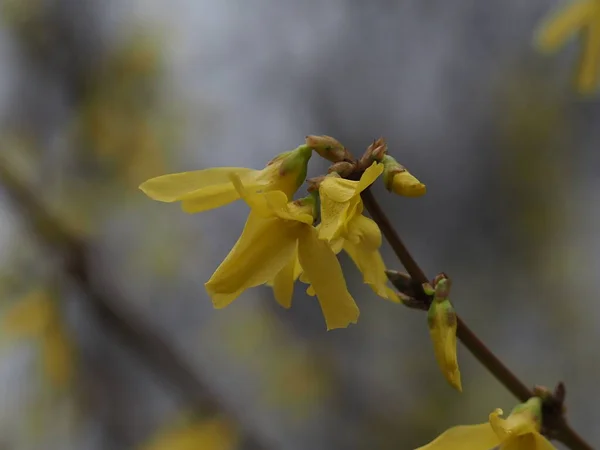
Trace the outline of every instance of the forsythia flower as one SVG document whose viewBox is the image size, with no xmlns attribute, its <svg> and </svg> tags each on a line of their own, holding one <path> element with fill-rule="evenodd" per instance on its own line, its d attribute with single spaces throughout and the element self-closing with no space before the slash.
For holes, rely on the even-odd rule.
<svg viewBox="0 0 600 450">
<path fill-rule="evenodd" d="M 275 158 L 262 170 L 236 167 L 222 167 L 165 175 L 150 179 L 140 185 L 140 189 L 152 199 L 164 202 L 170 202 L 181 201 L 183 211 L 190 213 L 201 212 L 220 207 L 239 199 L 240 195 L 231 182 L 230 176 L 235 175 L 240 177 L 246 189 L 250 191 L 265 191 L 276 190 L 281 191 L 290 199 L 306 178 L 308 162 L 312 154 L 312 150 L 306 145 L 302 145 L 294 150 L 280 154 Z"/>
<path fill-rule="evenodd" d="M 451 428 L 430 443 L 416 450 L 491 450 L 498 446 L 500 450 L 557 450 L 540 432 L 541 422 L 541 398 L 533 397 L 525 403 L 516 407 L 506 419 L 501 419 L 502 409 L 497 409 L 489 415 L 489 423 L 467 426 L 459 426 Z"/>
<path fill-rule="evenodd" d="M 218 417 L 193 423 L 185 424 L 185 423 L 167 427 L 153 438 L 140 449 L 142 450 L 195 450 L 199 449 L 214 450 L 232 450 L 237 447 L 238 439 L 236 430 L 226 421 Z"/>
<path fill-rule="evenodd" d="M 211 297 L 216 308 L 223 308 L 233 301 L 246 289 L 272 282 L 275 290 L 289 295 L 289 299 L 277 298 L 283 304 L 290 303 L 295 274 L 296 254 L 304 276 L 311 284 L 320 303 L 328 329 L 341 328 L 357 322 L 359 310 L 347 289 L 344 277 L 336 255 L 327 243 L 319 239 L 313 224 L 315 212 L 315 201 L 312 196 L 289 203 L 287 197 L 281 190 L 257 193 L 246 188 L 238 175 L 232 175 L 233 186 L 250 207 L 251 211 L 241 236 L 228 255 L 205 285 L 207 291 Z"/>
<path fill-rule="evenodd" d="M 382 241 L 381 232 L 375 222 L 362 214 L 364 208 L 360 193 L 370 186 L 383 172 L 383 165 L 376 162 L 364 171 L 359 181 L 354 181 L 341 178 L 335 173 L 330 174 L 321 181 L 319 187 L 319 192 L 321 203 L 321 222 L 319 228 L 319 237 L 329 242 L 332 247 L 338 247 L 338 251 L 343 248 L 349 255 L 362 273 L 365 281 L 379 295 L 384 298 L 399 302 L 395 292 L 387 286 L 386 268 L 379 251 Z"/>
<path fill-rule="evenodd" d="M 443 374 L 449 383 L 459 391 L 462 391 L 461 378 L 457 360 L 457 342 L 456 338 L 457 322 L 457 317 L 453 307 L 449 299 L 449 294 L 451 283 L 450 279 L 442 274 L 436 277 L 433 290 L 430 285 L 423 287 L 426 293 L 434 296 L 428 312 L 428 325 L 434 348 L 434 352 L 439 366 Z"/>
<path fill-rule="evenodd" d="M 538 47 L 545 52 L 554 52 L 571 37 L 581 32 L 584 40 L 584 46 L 580 59 L 580 64 L 576 79 L 576 85 L 581 93 L 591 93 L 598 87 L 600 71 L 600 0 L 576 0 L 553 15 L 543 23 L 536 37 Z"/>
</svg>

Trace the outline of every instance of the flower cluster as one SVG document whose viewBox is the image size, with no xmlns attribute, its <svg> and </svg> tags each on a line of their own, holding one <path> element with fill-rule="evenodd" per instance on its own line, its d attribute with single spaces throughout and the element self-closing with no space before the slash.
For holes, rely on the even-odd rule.
<svg viewBox="0 0 600 450">
<path fill-rule="evenodd" d="M 277 303 L 286 308 L 291 307 L 294 285 L 297 280 L 308 284 L 307 293 L 317 296 L 328 329 L 343 328 L 358 321 L 359 310 L 347 287 L 337 256 L 342 250 L 348 254 L 362 273 L 364 280 L 380 297 L 399 303 L 398 295 L 387 285 L 386 268 L 379 250 L 382 242 L 381 231 L 374 221 L 363 215 L 364 208 L 361 193 L 382 175 L 387 189 L 400 195 L 415 197 L 425 194 L 425 186 L 387 154 L 387 146 L 382 139 L 375 140 L 359 161 L 354 160 L 342 144 L 329 136 L 308 136 L 304 145 L 278 155 L 261 170 L 235 167 L 224 167 L 164 175 L 144 182 L 139 188 L 154 200 L 166 202 L 180 201 L 185 212 L 193 213 L 211 210 L 240 199 L 246 202 L 250 209 L 242 234 L 227 256 L 204 285 L 215 307 L 222 308 L 228 305 L 247 289 L 262 285 L 272 286 Z M 307 196 L 294 200 L 294 195 L 306 180 L 308 163 L 314 152 L 333 163 L 327 175 L 311 179 Z"/>
</svg>

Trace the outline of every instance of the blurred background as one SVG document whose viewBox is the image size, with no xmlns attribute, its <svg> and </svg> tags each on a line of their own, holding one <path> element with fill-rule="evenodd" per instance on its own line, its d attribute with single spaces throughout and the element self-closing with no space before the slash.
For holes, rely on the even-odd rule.
<svg viewBox="0 0 600 450">
<path fill-rule="evenodd" d="M 252 289 L 226 309 L 215 311 L 202 286 L 241 233 L 248 207 L 240 202 L 204 214 L 186 215 L 177 205 L 152 202 L 136 188 L 142 181 L 161 174 L 218 166 L 263 167 L 273 156 L 302 144 L 306 134 L 329 134 L 359 155 L 376 137 L 385 136 L 393 155 L 429 188 L 426 196 L 415 200 L 391 196 L 378 184 L 373 189 L 416 258 L 430 276 L 444 270 L 454 279 L 452 301 L 466 322 L 526 384 L 554 386 L 560 379 L 566 383 L 569 421 L 595 447 L 600 445 L 598 399 L 600 314 L 595 286 L 600 267 L 599 176 L 600 98 L 579 98 L 571 83 L 580 47 L 574 42 L 553 57 L 537 55 L 531 43 L 536 24 L 560 2 L 548 0 L 433 1 L 429 0 L 316 1 L 226 0 L 1 0 L 0 57 L 0 450 L 73 449 L 218 450 L 231 449 L 412 449 L 428 442 L 452 425 L 484 422 L 494 408 L 512 409 L 516 402 L 462 347 L 458 348 L 465 393 L 453 392 L 436 368 L 424 314 L 376 298 L 345 255 L 341 258 L 350 288 L 362 311 L 358 325 L 328 333 L 318 305 L 299 283 L 291 311 L 280 309 L 267 287 Z M 315 156 L 308 176 L 321 175 L 328 166 Z M 385 244 L 382 252 L 389 268 L 402 269 Z"/>
</svg>

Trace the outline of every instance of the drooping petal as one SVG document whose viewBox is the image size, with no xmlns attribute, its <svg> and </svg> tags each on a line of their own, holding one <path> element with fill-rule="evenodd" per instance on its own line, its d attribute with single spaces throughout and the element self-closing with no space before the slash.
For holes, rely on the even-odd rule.
<svg viewBox="0 0 600 450">
<path fill-rule="evenodd" d="M 304 227 L 303 232 L 300 238 L 298 247 L 300 263 L 306 277 L 310 282 L 318 298 L 326 323 L 328 330 L 347 327 L 351 323 L 356 323 L 359 316 L 359 309 L 348 291 L 341 267 L 334 252 L 326 242 L 318 238 L 316 230 L 312 227 Z"/>
<path fill-rule="evenodd" d="M 571 37 L 578 33 L 588 20 L 596 7 L 594 1 L 584 0 L 570 3 L 565 7 L 563 7 L 543 23 L 536 38 L 537 44 L 540 49 L 545 52 L 553 52 L 563 45 Z"/>
<path fill-rule="evenodd" d="M 492 429 L 489 423 L 484 424 L 453 427 L 447 430 L 430 443 L 417 449 L 418 450 L 490 450 L 500 444 L 500 441 Z"/>
<path fill-rule="evenodd" d="M 170 174 L 153 178 L 144 182 L 140 185 L 140 189 L 151 198 L 158 201 L 167 202 L 172 202 L 184 199 L 199 198 L 205 196 L 209 197 L 223 195 L 225 187 L 229 186 L 229 191 L 233 191 L 233 187 L 231 186 L 230 175 L 235 174 L 249 179 L 260 171 L 248 168 L 230 167 L 220 167 L 194 171 Z"/>
<path fill-rule="evenodd" d="M 580 66 L 577 75 L 576 83 L 578 90 L 582 93 L 591 93 L 596 90 L 600 81 L 600 6 L 596 5 L 597 11 L 591 24 L 584 29 L 583 35 L 584 39 L 583 48 L 580 60 Z"/>
<path fill-rule="evenodd" d="M 322 194 L 320 195 L 321 203 L 321 221 L 319 227 L 319 235 L 320 239 L 330 241 L 339 237 L 347 220 L 347 214 L 349 206 L 350 206 L 348 202 L 342 203 L 334 201 L 328 196 Z"/>
<path fill-rule="evenodd" d="M 291 308 L 294 287 L 295 279 L 296 281 L 295 271 L 297 260 L 297 252 L 293 252 L 295 253 L 285 266 L 278 272 L 273 281 L 272 286 L 275 298 L 280 305 L 285 308 Z"/>
<path fill-rule="evenodd" d="M 370 286 L 375 293 L 383 298 L 399 303 L 400 301 L 395 292 L 387 286 L 388 280 L 385 272 L 386 268 L 380 253 L 378 250 L 371 250 L 367 247 L 360 244 L 356 244 L 349 241 L 344 241 L 344 248 L 362 274 L 364 282 Z"/>
<path fill-rule="evenodd" d="M 264 219 L 252 213 L 249 216 L 242 234 L 230 252 L 205 285 L 207 291 L 211 297 L 215 308 L 222 308 L 226 306 L 239 296 L 244 290 L 272 281 L 288 262 L 292 259 L 297 243 L 299 229 L 304 225 L 300 224 L 287 224 L 278 218 Z"/>
</svg>

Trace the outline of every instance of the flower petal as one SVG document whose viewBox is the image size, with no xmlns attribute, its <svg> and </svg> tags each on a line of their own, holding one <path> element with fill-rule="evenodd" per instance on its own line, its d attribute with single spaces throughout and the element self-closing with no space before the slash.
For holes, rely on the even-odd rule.
<svg viewBox="0 0 600 450">
<path fill-rule="evenodd" d="M 320 196 L 330 198 L 333 202 L 343 203 L 348 201 L 358 193 L 357 189 L 359 185 L 359 181 L 349 180 L 333 176 L 326 176 L 321 182 L 319 188 Z"/>
<path fill-rule="evenodd" d="M 492 429 L 489 423 L 484 424 L 453 427 L 447 430 L 430 443 L 417 449 L 418 450 L 490 450 L 500 444 L 500 441 Z"/>
<path fill-rule="evenodd" d="M 382 234 L 377 224 L 371 219 L 361 214 L 354 216 L 348 223 L 348 230 L 347 228 L 348 239 L 354 242 L 359 242 L 364 249 L 375 250 L 379 249 L 382 243 Z"/>
<path fill-rule="evenodd" d="M 200 197 L 204 195 L 206 189 L 212 188 L 219 185 L 228 185 L 232 188 L 230 178 L 231 173 L 246 177 L 259 172 L 253 169 L 234 167 L 220 167 L 194 171 L 170 174 L 153 178 L 146 181 L 139 186 L 142 191 L 152 199 L 165 202 L 172 202 L 180 200 L 184 198 Z"/>
<path fill-rule="evenodd" d="M 242 234 L 230 252 L 205 285 L 207 291 L 211 297 L 216 308 L 223 308 L 233 301 L 245 290 L 274 280 L 277 275 L 292 258 L 297 244 L 298 233 L 301 229 L 302 224 L 294 224 L 290 226 L 278 218 L 264 219 L 251 212 L 249 216 Z"/>
<path fill-rule="evenodd" d="M 376 294 L 382 297 L 397 302 L 401 302 L 394 291 L 387 286 L 388 280 L 385 272 L 386 268 L 380 253 L 378 250 L 372 250 L 360 244 L 356 244 L 349 241 L 344 241 L 344 248 L 362 274 L 364 282 L 370 286 Z"/>
<path fill-rule="evenodd" d="M 318 239 L 316 230 L 312 227 L 305 227 L 299 242 L 299 259 L 305 275 L 314 289 L 321 306 L 328 330 L 347 327 L 351 323 L 356 323 L 359 316 L 359 309 L 347 289 L 341 267 L 334 252 L 326 242 Z"/>
<path fill-rule="evenodd" d="M 295 279 L 296 281 L 295 271 L 297 260 L 297 252 L 293 252 L 295 253 L 285 266 L 278 272 L 273 281 L 272 287 L 273 289 L 275 298 L 280 305 L 285 308 L 291 308 L 294 287 Z"/>
<path fill-rule="evenodd" d="M 569 4 L 552 15 L 549 20 L 544 21 L 536 37 L 537 44 L 540 49 L 545 52 L 551 52 L 555 51 L 566 42 L 566 40 L 575 35 L 585 24 L 593 13 L 595 8 L 594 1 L 584 0 Z"/>
<path fill-rule="evenodd" d="M 349 204 L 348 202 L 344 203 L 337 202 L 322 194 L 320 195 L 321 203 L 321 221 L 319 227 L 319 238 L 328 241 L 335 239 L 339 237 L 344 227 L 346 221 Z"/>
<path fill-rule="evenodd" d="M 384 165 L 377 162 L 373 162 L 371 166 L 365 170 L 361 177 L 357 187 L 357 194 L 363 191 L 367 188 L 383 173 L 384 169 Z"/>
<path fill-rule="evenodd" d="M 506 440 L 512 437 L 521 436 L 538 431 L 537 430 L 538 426 L 533 417 L 530 411 L 526 410 L 510 414 L 506 419 L 501 418 L 498 413 L 497 409 L 494 413 L 490 414 L 489 420 L 492 427 L 495 432 L 501 440 Z"/>
<path fill-rule="evenodd" d="M 533 434 L 535 442 L 535 447 L 534 445 L 535 450 L 556 450 L 556 447 L 546 438 L 538 432 L 534 432 Z"/>
</svg>

